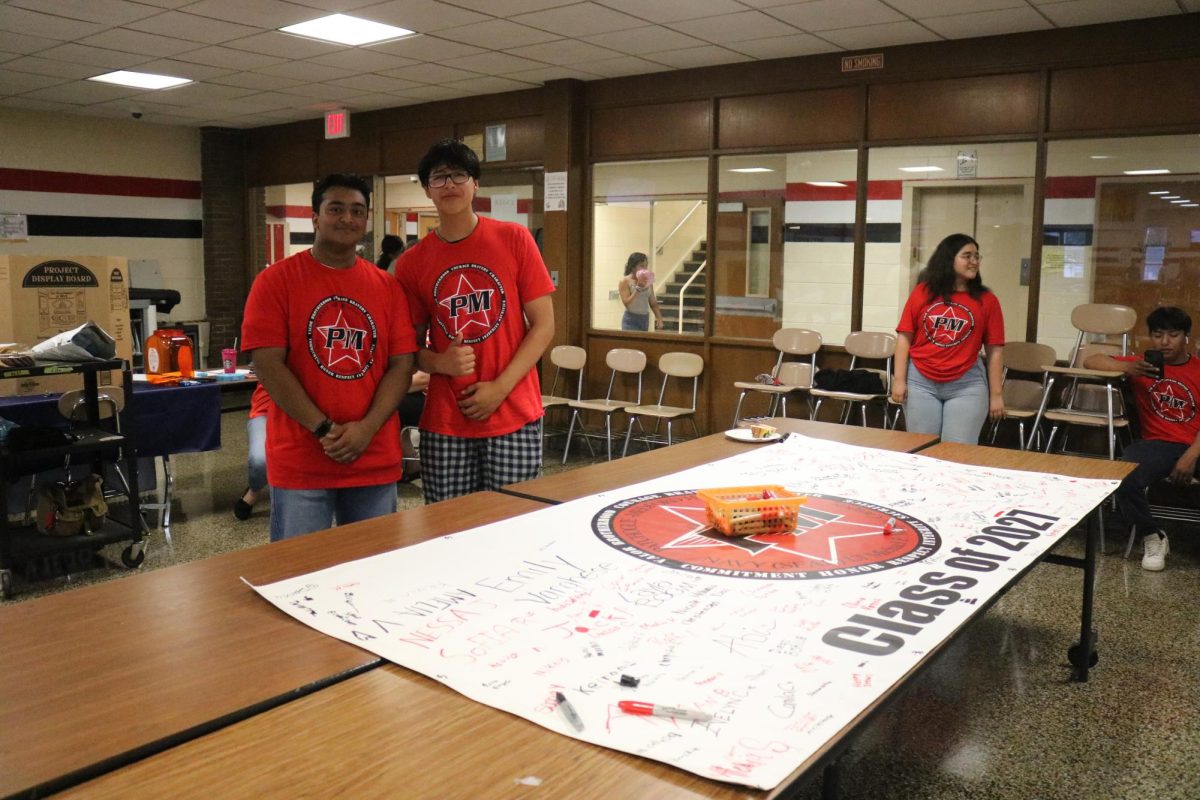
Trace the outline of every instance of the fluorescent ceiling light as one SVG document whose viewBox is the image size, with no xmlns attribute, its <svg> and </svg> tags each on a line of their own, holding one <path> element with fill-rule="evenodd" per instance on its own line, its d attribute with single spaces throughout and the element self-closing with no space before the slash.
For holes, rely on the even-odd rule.
<svg viewBox="0 0 1200 800">
<path fill-rule="evenodd" d="M 1102 155 L 1092 155 L 1088 158 L 1095 160 L 1101 160 L 1110 159 L 1114 156 Z"/>
<path fill-rule="evenodd" d="M 750 167 L 746 168 L 741 168 L 729 169 L 730 172 L 747 174 L 750 173 L 767 173 L 774 172 L 773 169 L 762 167 Z"/>
<path fill-rule="evenodd" d="M 355 46 L 373 43 L 412 35 L 414 31 L 342 14 L 334 14 L 328 16 L 281 28 L 280 31 L 308 38 Z"/>
<path fill-rule="evenodd" d="M 1180 199 L 1178 200 L 1172 200 L 1171 203 L 1174 204 L 1180 204 L 1180 205 L 1189 203 L 1190 201 L 1186 199 Z"/>
<path fill-rule="evenodd" d="M 808 181 L 807 184 L 812 186 L 821 187 L 846 187 L 845 183 L 834 181 Z"/>
<path fill-rule="evenodd" d="M 1171 200 L 1178 199 L 1181 197 L 1178 195 L 1164 195 L 1158 199 Z"/>
<path fill-rule="evenodd" d="M 1147 194 L 1154 195 L 1166 195 L 1170 193 L 1170 190 L 1161 190 L 1157 191 L 1152 191 Z"/>
<path fill-rule="evenodd" d="M 1170 169 L 1157 168 L 1155 169 L 1125 170 L 1123 174 L 1130 175 L 1151 175 L 1170 174 Z"/>
<path fill-rule="evenodd" d="M 88 80 L 145 89 L 161 89 L 173 87 L 193 82 L 189 79 L 148 73 L 120 70 L 88 78 Z"/>
<path fill-rule="evenodd" d="M 1200 204 L 1194 203 L 1187 203 L 1189 204 L 1184 204 L 1179 207 L 1183 208 L 1192 208 L 1200 206 Z"/>
<path fill-rule="evenodd" d="M 898 171 L 913 173 L 918 173 L 937 172 L 944 171 L 943 168 L 935 166 L 916 166 L 914 167 L 900 167 Z"/>
</svg>

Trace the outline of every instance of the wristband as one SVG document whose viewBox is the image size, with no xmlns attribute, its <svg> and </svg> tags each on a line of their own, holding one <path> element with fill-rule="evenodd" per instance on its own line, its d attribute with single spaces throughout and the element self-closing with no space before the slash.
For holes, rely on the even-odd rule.
<svg viewBox="0 0 1200 800">
<path fill-rule="evenodd" d="M 325 418 L 312 432 L 317 439 L 322 439 L 329 433 L 334 423 L 329 418 Z"/>
</svg>

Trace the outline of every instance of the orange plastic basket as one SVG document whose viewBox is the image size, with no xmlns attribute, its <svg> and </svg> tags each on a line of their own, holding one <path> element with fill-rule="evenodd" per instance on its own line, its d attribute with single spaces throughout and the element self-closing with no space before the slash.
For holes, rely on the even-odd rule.
<svg viewBox="0 0 1200 800">
<path fill-rule="evenodd" d="M 807 502 L 807 496 L 794 493 L 780 486 L 772 485 L 703 489 L 696 492 L 705 504 L 710 526 L 727 536 L 743 536 L 755 534 L 771 534 L 786 533 L 795 529 L 798 519 L 799 508 Z"/>
</svg>

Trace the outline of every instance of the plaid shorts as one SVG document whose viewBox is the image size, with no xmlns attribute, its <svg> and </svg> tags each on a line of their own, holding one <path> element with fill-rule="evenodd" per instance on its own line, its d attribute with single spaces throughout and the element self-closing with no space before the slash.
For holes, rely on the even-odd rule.
<svg viewBox="0 0 1200 800">
<path fill-rule="evenodd" d="M 441 434 L 422 430 L 420 453 L 422 481 L 425 502 L 430 503 L 483 490 L 496 490 L 505 485 L 535 478 L 539 475 L 542 465 L 542 442 L 541 419 L 529 423 L 514 432 L 496 437 L 468 438 Z"/>
</svg>

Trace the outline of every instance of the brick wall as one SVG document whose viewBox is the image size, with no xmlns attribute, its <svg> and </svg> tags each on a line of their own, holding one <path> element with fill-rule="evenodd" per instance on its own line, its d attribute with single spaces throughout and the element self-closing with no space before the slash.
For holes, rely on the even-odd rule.
<svg viewBox="0 0 1200 800">
<path fill-rule="evenodd" d="M 214 363 L 213 353 L 219 354 L 220 348 L 231 346 L 239 333 L 244 304 L 249 288 L 250 222 L 247 218 L 248 201 L 244 178 L 243 135 L 239 129 L 203 128 L 201 142 L 204 278 L 207 315 L 210 322 L 210 347 L 213 352 L 208 354 L 208 363 Z"/>
</svg>

